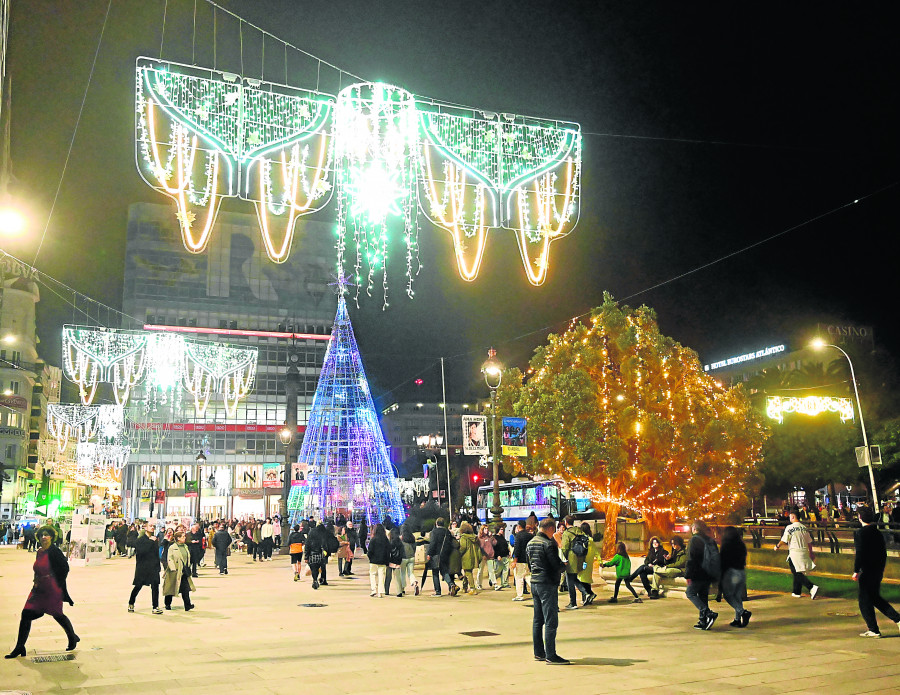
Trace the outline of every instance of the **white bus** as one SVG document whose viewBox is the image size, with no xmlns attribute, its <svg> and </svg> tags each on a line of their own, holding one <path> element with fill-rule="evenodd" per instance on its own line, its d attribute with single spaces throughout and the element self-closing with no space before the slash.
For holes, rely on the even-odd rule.
<svg viewBox="0 0 900 695">
<path fill-rule="evenodd" d="M 590 498 L 584 493 L 573 493 L 562 478 L 542 481 L 517 481 L 499 484 L 500 505 L 503 509 L 502 519 L 512 522 L 527 518 L 533 510 L 540 520 L 550 516 L 558 519 L 569 514 L 584 518 L 592 516 L 594 512 Z M 478 488 L 476 500 L 476 516 L 482 522 L 486 522 L 491 516 L 490 509 L 493 505 L 493 485 L 485 485 Z"/>
</svg>

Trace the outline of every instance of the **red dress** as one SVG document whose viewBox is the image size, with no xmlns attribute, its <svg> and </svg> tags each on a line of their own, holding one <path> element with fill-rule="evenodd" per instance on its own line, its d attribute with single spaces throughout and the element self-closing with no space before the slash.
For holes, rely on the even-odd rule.
<svg viewBox="0 0 900 695">
<path fill-rule="evenodd" d="M 33 566 L 35 581 L 35 586 L 30 593 L 26 601 L 25 609 L 54 616 L 63 614 L 62 591 L 52 572 L 48 553 L 41 548 L 36 552 L 36 559 Z"/>
</svg>

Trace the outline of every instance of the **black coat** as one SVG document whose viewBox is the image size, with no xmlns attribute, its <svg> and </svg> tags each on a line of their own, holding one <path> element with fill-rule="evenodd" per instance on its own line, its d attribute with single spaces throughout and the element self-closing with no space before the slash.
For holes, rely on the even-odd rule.
<svg viewBox="0 0 900 695">
<path fill-rule="evenodd" d="M 66 579 L 69 571 L 69 564 L 63 552 L 58 546 L 51 544 L 47 552 L 53 576 L 61 590 L 63 600 L 71 605 L 75 604 L 69 595 L 67 589 Z"/>
<path fill-rule="evenodd" d="M 226 530 L 222 529 L 215 532 L 212 542 L 217 556 L 226 556 L 229 548 L 230 548 L 232 541 L 230 534 Z"/>
<path fill-rule="evenodd" d="M 886 564 L 886 547 L 884 539 L 881 533 L 874 524 L 867 524 L 854 533 L 855 550 L 854 573 L 860 573 L 860 580 L 867 582 L 872 582 L 876 583 L 882 580 Z"/>
<path fill-rule="evenodd" d="M 368 559 L 371 564 L 380 565 L 387 565 L 390 560 L 390 543 L 384 538 L 372 538 L 368 545 Z"/>
<path fill-rule="evenodd" d="M 135 586 L 158 585 L 160 581 L 160 564 L 159 545 L 157 541 L 142 533 L 135 542 L 135 574 L 133 583 Z"/>
<path fill-rule="evenodd" d="M 452 549 L 452 543 L 449 531 L 444 527 L 435 526 L 431 532 L 430 539 L 426 554 L 431 557 L 440 557 L 442 563 L 445 563 L 449 557 Z"/>
</svg>

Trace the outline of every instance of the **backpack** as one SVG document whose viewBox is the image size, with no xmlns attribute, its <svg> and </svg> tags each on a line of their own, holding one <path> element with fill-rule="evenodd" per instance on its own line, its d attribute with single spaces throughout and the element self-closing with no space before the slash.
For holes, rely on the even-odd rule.
<svg viewBox="0 0 900 695">
<path fill-rule="evenodd" d="M 718 580 L 721 575 L 721 561 L 719 551 L 715 542 L 711 539 L 705 539 L 704 544 L 703 558 L 701 564 L 703 570 L 712 580 Z"/>
<path fill-rule="evenodd" d="M 334 534 L 329 533 L 326 538 L 327 552 L 330 554 L 337 552 L 340 546 L 340 543 L 337 538 Z"/>
<path fill-rule="evenodd" d="M 570 551 L 578 557 L 584 557 L 588 554 L 589 546 L 588 537 L 584 534 L 576 534 L 570 546 Z"/>
</svg>

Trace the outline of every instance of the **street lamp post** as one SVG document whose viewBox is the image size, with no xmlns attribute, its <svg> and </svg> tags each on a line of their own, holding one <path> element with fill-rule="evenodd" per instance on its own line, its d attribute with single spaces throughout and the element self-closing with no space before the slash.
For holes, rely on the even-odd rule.
<svg viewBox="0 0 900 695">
<path fill-rule="evenodd" d="M 201 505 L 202 483 L 202 466 L 206 463 L 207 459 L 201 448 L 196 457 L 197 469 L 197 522 L 201 523 Z"/>
<path fill-rule="evenodd" d="M 481 370 L 491 394 L 492 440 L 493 480 L 493 504 L 491 508 L 492 519 L 491 520 L 495 527 L 502 523 L 502 515 L 503 509 L 500 505 L 499 496 L 499 462 L 497 442 L 496 403 L 496 393 L 502 381 L 502 365 L 496 358 L 496 352 L 492 347 L 488 352 L 488 359 L 483 363 Z"/>
<path fill-rule="evenodd" d="M 873 503 L 873 510 L 877 516 L 879 512 L 879 504 L 870 453 L 861 405 L 854 368 L 851 358 L 843 349 L 836 345 L 827 343 L 820 339 L 816 339 L 812 341 L 811 346 L 817 350 L 827 347 L 833 348 L 839 351 L 847 360 L 850 368 L 851 376 L 859 417 L 865 451 L 865 459 L 868 470 L 871 488 Z"/>
<path fill-rule="evenodd" d="M 418 447 L 423 450 L 426 454 L 429 467 L 435 466 L 435 477 L 438 495 L 437 499 L 439 506 L 441 503 L 440 493 L 441 493 L 438 456 L 440 455 L 443 443 L 443 436 L 438 434 L 430 434 L 426 435 L 417 435 L 414 439 Z M 450 489 L 449 472 L 448 471 L 447 493 L 449 497 Z M 435 457 L 434 461 L 430 460 L 433 455 Z"/>
<path fill-rule="evenodd" d="M 285 380 L 286 408 L 285 415 L 285 425 L 279 436 L 285 448 L 285 466 L 281 499 L 279 503 L 279 511 L 281 518 L 281 533 L 282 545 L 278 554 L 287 554 L 289 550 L 288 538 L 290 534 L 290 525 L 289 514 L 287 505 L 291 487 L 291 469 L 295 458 L 297 425 L 298 396 L 300 381 L 300 375 L 298 366 L 300 357 L 295 348 L 293 338 L 288 358 L 288 367 Z"/>
</svg>

